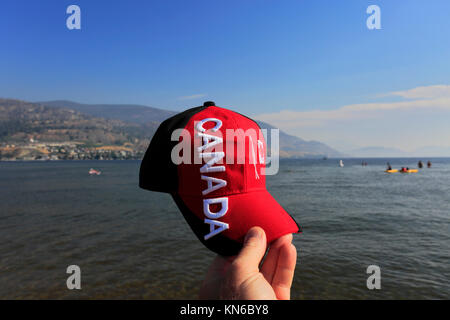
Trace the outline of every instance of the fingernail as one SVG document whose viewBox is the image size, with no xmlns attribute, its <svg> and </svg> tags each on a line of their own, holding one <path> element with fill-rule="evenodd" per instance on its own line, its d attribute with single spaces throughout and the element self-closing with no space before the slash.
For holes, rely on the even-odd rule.
<svg viewBox="0 0 450 320">
<path fill-rule="evenodd" d="M 244 242 L 247 243 L 250 239 L 255 238 L 255 239 L 263 237 L 262 236 L 262 234 L 259 229 L 255 228 L 251 228 L 253 229 L 250 229 L 245 238 Z"/>
</svg>

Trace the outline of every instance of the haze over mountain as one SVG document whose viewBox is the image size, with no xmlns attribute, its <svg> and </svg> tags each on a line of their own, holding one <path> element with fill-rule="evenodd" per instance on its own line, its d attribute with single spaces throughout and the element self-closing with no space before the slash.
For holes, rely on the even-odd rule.
<svg viewBox="0 0 450 320">
<path fill-rule="evenodd" d="M 316 141 L 306 141 L 298 137 L 290 135 L 280 130 L 279 133 L 280 157 L 316 157 L 320 156 L 329 157 L 343 157 L 344 155 L 323 143 Z M 267 129 L 268 134 L 270 135 L 270 130 L 277 128 L 265 122 L 260 121 L 256 121 L 262 129 Z M 271 146 L 271 140 L 267 138 L 268 150 Z"/>
<path fill-rule="evenodd" d="M 450 157 L 450 147 L 449 147 L 428 146 L 422 147 L 412 152 L 412 155 L 418 157 L 416 156 L 441 157 Z"/>
<path fill-rule="evenodd" d="M 374 146 L 370 147 L 365 147 L 352 150 L 348 152 L 350 156 L 355 157 L 363 158 L 366 157 L 408 157 L 408 153 L 399 149 L 395 148 L 390 148 L 377 146 Z"/>
<path fill-rule="evenodd" d="M 364 158 L 375 157 L 381 158 L 404 157 L 450 157 L 450 148 L 440 147 L 436 146 L 432 146 L 422 147 L 412 151 L 406 151 L 396 148 L 390 148 L 375 146 L 369 147 L 359 148 L 348 151 L 350 157 Z"/>
</svg>

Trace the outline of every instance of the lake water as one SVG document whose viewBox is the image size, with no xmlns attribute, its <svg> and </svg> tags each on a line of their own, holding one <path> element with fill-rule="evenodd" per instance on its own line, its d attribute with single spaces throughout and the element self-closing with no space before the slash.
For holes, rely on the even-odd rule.
<svg viewBox="0 0 450 320">
<path fill-rule="evenodd" d="M 77 162 L 0 162 L 0 299 L 38 298 L 129 299 L 195 299 L 202 279 L 214 255 L 199 242 L 168 195 L 141 190 L 137 187 L 140 161 L 81 161 Z M 293 299 L 446 299 L 450 297 L 450 159 L 432 159 L 433 167 L 414 174 L 387 174 L 383 172 L 387 159 L 365 159 L 370 165 L 363 168 L 359 159 L 344 160 L 345 168 L 339 168 L 337 160 L 282 160 L 278 175 L 268 177 L 268 189 L 304 229 L 302 234 L 293 236 L 299 255 L 292 291 Z M 73 263 L 81 268 L 81 290 L 68 290 L 66 286 L 66 268 Z M 381 269 L 381 290 L 368 290 L 366 285 L 368 265 L 378 265 Z M 416 167 L 418 159 L 390 159 L 395 168 L 402 166 Z M 89 176 L 88 171 L 91 166 L 104 172 L 99 176 Z"/>
</svg>

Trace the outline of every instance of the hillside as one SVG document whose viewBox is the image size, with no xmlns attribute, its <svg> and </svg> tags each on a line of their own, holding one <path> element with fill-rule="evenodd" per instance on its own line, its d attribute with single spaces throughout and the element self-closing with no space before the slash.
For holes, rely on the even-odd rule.
<svg viewBox="0 0 450 320">
<path fill-rule="evenodd" d="M 141 156 L 147 147 L 149 142 L 159 123 L 151 122 L 141 125 L 125 121 L 94 117 L 67 108 L 55 108 L 35 103 L 9 99 L 0 99 L 0 142 L 5 146 L 1 151 L 3 157 L 14 158 L 28 158 L 50 153 L 55 146 L 66 146 L 63 150 L 70 154 L 70 147 L 74 154 L 75 144 L 79 153 L 88 153 L 94 158 L 99 154 L 94 148 L 109 147 L 123 147 L 123 150 L 132 150 L 129 156 L 136 157 Z"/>
<path fill-rule="evenodd" d="M 83 104 L 62 100 L 60 101 L 41 102 L 43 104 L 55 107 L 64 107 L 95 116 L 110 119 L 114 119 L 141 124 L 151 121 L 161 122 L 177 112 L 138 105 L 101 104 Z M 286 158 L 321 157 L 325 156 L 330 157 L 342 157 L 341 153 L 320 142 L 314 141 L 306 141 L 300 138 L 287 134 L 280 130 L 280 156 Z M 270 130 L 276 128 L 271 125 L 261 121 L 257 121 L 261 128 Z M 270 146 L 270 139 L 268 143 Z"/>
<path fill-rule="evenodd" d="M 41 103 L 32 103 L 24 101 L 9 99 L 0 99 L 0 158 L 13 159 L 45 159 L 49 158 L 62 159 L 103 159 L 132 158 L 140 159 L 148 146 L 151 138 L 162 120 L 172 116 L 176 112 L 136 105 L 89 105 L 66 101 L 56 101 Z M 319 142 L 303 140 L 280 131 L 280 157 L 319 157 L 326 156 L 330 157 L 339 156 L 339 152 Z M 263 122 L 258 122 L 263 129 L 272 129 L 275 127 Z"/>
<path fill-rule="evenodd" d="M 140 140 L 144 139 L 149 140 L 157 128 L 158 123 L 147 123 L 144 125 L 140 125 L 119 120 L 99 118 L 84 114 L 73 110 L 62 108 L 53 108 L 39 104 L 16 100 L 4 99 L 0 99 L 0 140 L 11 142 L 22 142 L 32 137 L 36 140 L 57 142 L 62 141 L 77 141 L 95 144 L 107 144 L 120 145 L 126 142 L 136 143 Z"/>
<path fill-rule="evenodd" d="M 96 117 L 108 119 L 122 120 L 122 121 L 140 124 L 144 124 L 150 122 L 159 123 L 177 113 L 175 112 L 146 106 L 129 104 L 83 104 L 65 100 L 58 100 L 56 101 L 39 102 L 40 104 L 53 107 L 61 107 L 70 109 Z"/>
</svg>

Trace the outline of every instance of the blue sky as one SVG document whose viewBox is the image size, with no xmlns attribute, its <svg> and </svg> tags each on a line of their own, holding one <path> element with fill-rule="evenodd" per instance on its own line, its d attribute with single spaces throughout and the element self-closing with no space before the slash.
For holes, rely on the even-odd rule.
<svg viewBox="0 0 450 320">
<path fill-rule="evenodd" d="M 409 93 L 417 87 L 434 93 L 438 87 L 439 98 L 450 97 L 445 86 L 450 84 L 450 1 L 365 1 L 361 0 L 331 1 L 200 0 L 176 1 L 121 1 L 78 0 L 30 1 L 2 1 L 0 13 L 0 96 L 35 101 L 65 99 L 88 103 L 135 103 L 180 111 L 212 99 L 219 105 L 268 121 L 291 133 L 305 138 L 325 141 L 336 147 L 347 149 L 367 145 L 382 145 L 412 149 L 425 145 L 450 146 L 450 132 L 443 123 L 450 120 L 449 110 L 441 106 L 431 114 L 426 110 L 428 95 L 411 97 Z M 384 105 L 417 100 L 425 100 L 422 107 L 413 107 L 411 121 L 402 125 L 386 117 Z M 383 111 L 375 116 L 344 119 L 346 106 L 378 104 Z M 66 26 L 66 7 L 76 3 L 81 9 L 81 30 L 68 30 Z M 369 30 L 366 26 L 366 8 L 373 3 L 381 8 L 381 30 Z M 400 110 L 393 105 L 388 115 L 399 114 Z M 427 132 L 415 137 L 418 125 Z M 320 121 L 311 112 L 325 112 Z M 334 115 L 344 107 L 343 116 Z M 294 117 L 289 113 L 285 119 L 286 111 L 296 112 Z M 300 118 L 299 123 L 290 120 Z"/>
</svg>

